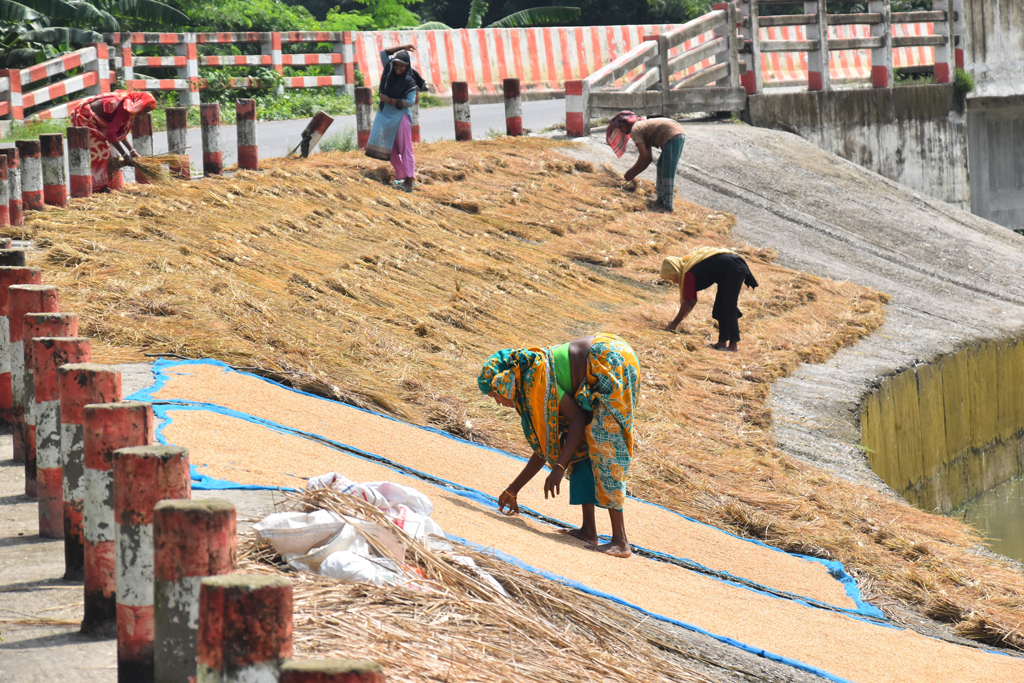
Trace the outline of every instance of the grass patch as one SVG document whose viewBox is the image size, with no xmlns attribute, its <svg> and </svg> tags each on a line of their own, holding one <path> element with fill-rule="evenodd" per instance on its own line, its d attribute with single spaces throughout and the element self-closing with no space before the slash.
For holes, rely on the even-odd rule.
<svg viewBox="0 0 1024 683">
<path fill-rule="evenodd" d="M 324 137 L 319 143 L 318 147 L 321 152 L 348 152 L 356 149 L 356 130 L 350 127 L 346 127 L 340 132 Z"/>
<path fill-rule="evenodd" d="M 51 120 L 31 120 L 27 121 L 23 124 L 19 123 L 15 123 L 12 127 L 11 133 L 3 137 L 0 142 L 11 142 L 20 140 L 37 139 L 40 135 L 57 133 L 64 134 L 68 124 L 66 120 L 61 119 Z"/>
</svg>

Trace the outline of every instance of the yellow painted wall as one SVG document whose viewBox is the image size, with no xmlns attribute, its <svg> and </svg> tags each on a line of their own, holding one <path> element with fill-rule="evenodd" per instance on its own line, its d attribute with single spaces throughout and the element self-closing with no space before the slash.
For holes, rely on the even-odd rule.
<svg viewBox="0 0 1024 683">
<path fill-rule="evenodd" d="M 921 508 L 948 513 L 974 497 L 1024 471 L 1024 339 L 982 342 L 930 363 L 903 372 L 882 382 L 880 387 L 863 398 L 861 405 L 861 442 L 874 472 L 907 500 Z"/>
</svg>

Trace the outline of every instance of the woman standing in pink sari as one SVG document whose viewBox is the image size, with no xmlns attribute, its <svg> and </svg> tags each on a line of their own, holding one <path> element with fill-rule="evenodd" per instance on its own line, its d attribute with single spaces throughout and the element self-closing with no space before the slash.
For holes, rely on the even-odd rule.
<svg viewBox="0 0 1024 683">
<path fill-rule="evenodd" d="M 123 188 L 123 176 L 119 169 L 111 175 L 109 168 L 112 146 L 121 157 L 138 157 L 137 153 L 128 139 L 134 117 L 142 113 L 154 110 L 156 106 L 155 98 L 147 92 L 129 92 L 120 90 L 84 100 L 70 115 L 73 126 L 89 128 L 89 148 L 93 191 L 100 191 L 108 189 L 119 190 Z"/>
</svg>

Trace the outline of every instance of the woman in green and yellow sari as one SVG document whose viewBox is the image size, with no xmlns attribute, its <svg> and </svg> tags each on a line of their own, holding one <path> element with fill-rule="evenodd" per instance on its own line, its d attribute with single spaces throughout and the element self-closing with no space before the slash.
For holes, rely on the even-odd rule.
<svg viewBox="0 0 1024 683">
<path fill-rule="evenodd" d="M 563 477 L 569 476 L 570 505 L 582 505 L 583 520 L 581 528 L 568 532 L 602 552 L 623 558 L 632 555 L 624 527 L 625 480 L 633 454 L 633 413 L 640 393 L 640 368 L 635 354 L 627 343 L 615 335 L 603 333 L 550 348 L 505 349 L 492 355 L 484 364 L 478 380 L 479 389 L 501 405 L 517 409 L 525 437 L 534 453 L 521 472 L 499 497 L 499 510 L 518 513 L 517 494 L 547 464 L 551 471 L 544 484 L 545 497 L 558 495 Z M 599 545 L 594 508 L 608 509 L 612 528 L 612 541 Z"/>
</svg>

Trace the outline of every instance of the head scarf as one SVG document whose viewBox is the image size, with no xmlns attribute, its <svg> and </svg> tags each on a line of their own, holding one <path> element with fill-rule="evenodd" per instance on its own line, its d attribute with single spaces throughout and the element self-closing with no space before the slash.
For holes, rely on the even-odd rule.
<svg viewBox="0 0 1024 683">
<path fill-rule="evenodd" d="M 379 93 L 395 99 L 403 98 L 412 90 L 426 91 L 426 83 L 418 72 L 411 67 L 411 57 L 407 50 L 402 50 L 392 55 L 381 76 Z M 403 74 L 398 75 L 393 72 L 394 62 L 402 62 L 408 67 Z"/>
<path fill-rule="evenodd" d="M 620 129 L 620 124 L 625 123 L 631 125 L 640 120 L 640 117 L 631 111 L 621 111 L 612 118 L 607 127 L 606 132 L 606 142 L 613 150 L 619 159 L 625 152 L 629 136 L 623 133 Z"/>
<path fill-rule="evenodd" d="M 126 92 L 122 104 L 127 112 L 133 116 L 142 113 L 156 109 L 156 102 L 154 96 L 147 92 L 131 91 L 133 92 Z"/>
<path fill-rule="evenodd" d="M 141 92 L 118 90 L 113 92 L 85 99 L 70 114 L 74 125 L 89 128 L 106 141 L 112 142 L 124 140 L 130 132 L 133 120 L 136 115 L 156 109 L 156 100 L 149 92 Z M 100 103 L 103 115 L 99 115 L 91 106 L 98 101 Z"/>
<path fill-rule="evenodd" d="M 663 279 L 679 283 L 682 288 L 683 277 L 693 266 L 710 257 L 724 253 L 734 253 L 728 249 L 703 246 L 696 249 L 684 258 L 676 257 L 666 257 L 663 261 L 660 268 L 660 274 Z"/>
</svg>

